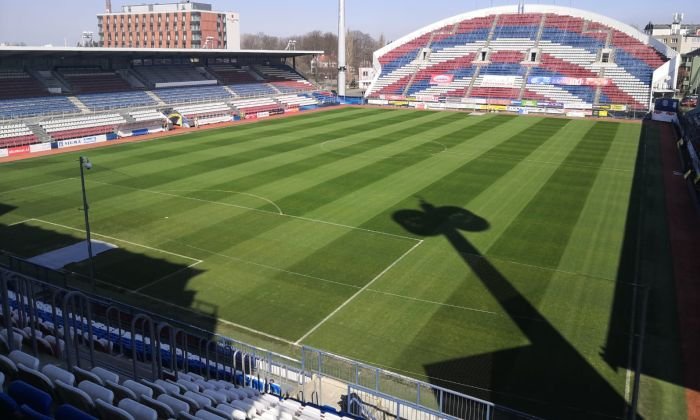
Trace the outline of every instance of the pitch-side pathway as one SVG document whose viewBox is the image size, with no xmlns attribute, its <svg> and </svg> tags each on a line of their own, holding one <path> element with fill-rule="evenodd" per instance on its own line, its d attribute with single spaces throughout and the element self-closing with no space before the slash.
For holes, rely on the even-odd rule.
<svg viewBox="0 0 700 420">
<path fill-rule="evenodd" d="M 685 180 L 673 173 L 679 169 L 679 158 L 674 130 L 670 123 L 659 127 L 661 131 L 663 171 L 666 195 L 666 205 L 675 281 L 680 325 L 681 342 L 688 413 L 688 419 L 700 419 L 700 338 L 700 284 L 697 280 L 700 272 L 700 214 L 691 199 Z"/>
</svg>

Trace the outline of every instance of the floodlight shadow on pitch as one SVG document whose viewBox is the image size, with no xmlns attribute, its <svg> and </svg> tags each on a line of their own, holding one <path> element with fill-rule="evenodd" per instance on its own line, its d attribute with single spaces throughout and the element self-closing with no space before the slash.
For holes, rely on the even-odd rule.
<svg viewBox="0 0 700 420">
<path fill-rule="evenodd" d="M 399 210 L 393 214 L 393 219 L 401 226 L 409 232 L 421 236 L 436 236 L 443 235 L 453 230 L 460 230 L 470 232 L 481 232 L 489 229 L 490 225 L 488 221 L 468 210 L 455 206 L 447 206 L 437 207 L 423 199 L 420 199 L 420 206 L 423 211 L 415 210 Z"/>
</svg>

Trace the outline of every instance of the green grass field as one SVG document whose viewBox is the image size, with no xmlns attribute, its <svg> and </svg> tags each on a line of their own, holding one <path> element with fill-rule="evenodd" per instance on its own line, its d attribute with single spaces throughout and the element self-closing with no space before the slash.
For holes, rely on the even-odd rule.
<svg viewBox="0 0 700 420">
<path fill-rule="evenodd" d="M 496 115 L 470 116 L 460 113 L 348 108 L 87 151 L 95 167 L 86 175 L 93 237 L 120 246 L 96 257 L 96 275 L 106 293 L 273 350 L 294 354 L 299 343 L 321 348 L 537 414 L 557 418 L 623 417 L 630 385 L 627 369 L 629 326 L 614 322 L 612 309 L 630 306 L 615 300 L 629 287 L 621 279 L 639 264 L 636 259 L 622 263 L 630 231 L 631 198 L 635 177 L 641 177 L 638 161 L 655 170 L 654 133 L 644 140 L 641 124 Z M 0 165 L 0 248 L 26 258 L 79 241 L 84 237 L 77 152 Z M 670 382 L 645 376 L 640 415 L 651 418 L 685 417 L 682 388 Z M 668 256 L 654 254 L 648 262 L 663 276 L 669 276 Z M 666 354 L 674 355 L 673 338 L 663 338 Z M 86 264 L 67 266 L 72 272 L 87 273 Z M 643 158 L 638 160 L 638 145 L 648 143 Z M 663 359 L 673 369 L 679 361 Z"/>
</svg>

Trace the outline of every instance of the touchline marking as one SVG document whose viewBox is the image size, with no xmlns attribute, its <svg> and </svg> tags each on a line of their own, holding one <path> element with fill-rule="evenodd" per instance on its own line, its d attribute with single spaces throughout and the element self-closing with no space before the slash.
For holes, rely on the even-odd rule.
<svg viewBox="0 0 700 420">
<path fill-rule="evenodd" d="M 141 291 L 162 281 L 172 277 L 180 273 L 190 269 L 202 263 L 204 261 L 196 261 L 188 266 L 159 278 L 136 289 L 135 289 L 129 293 L 137 293 Z"/>
<path fill-rule="evenodd" d="M 285 213 L 281 214 L 267 210 L 239 205 L 191 197 L 159 191 L 118 185 L 94 180 L 90 180 L 90 182 L 109 186 L 159 195 L 195 201 L 235 208 L 243 209 L 256 212 L 278 216 L 302 220 L 315 223 L 325 224 L 348 229 L 362 231 L 375 234 L 418 242 L 423 242 L 419 239 L 412 237 L 353 226 L 327 221 L 288 214 Z"/>
<path fill-rule="evenodd" d="M 13 223 L 12 223 L 7 226 L 14 226 L 23 224 L 30 221 L 35 220 L 30 218 L 31 219 L 27 219 Z"/>
<path fill-rule="evenodd" d="M 49 185 L 61 182 L 68 180 L 75 179 L 70 177 L 69 178 L 65 178 L 57 180 L 47 182 L 33 185 L 4 191 L 0 191 L 0 195 L 6 194 L 14 192 L 20 191 L 37 188 L 43 186 Z"/>
<path fill-rule="evenodd" d="M 425 241 L 421 240 L 399 257 L 391 264 L 387 267 L 364 286 L 344 302 L 300 338 L 293 344 L 297 345 L 315 331 L 354 299 L 395 266 Z"/>
<path fill-rule="evenodd" d="M 182 258 L 194 261 L 199 264 L 203 262 L 203 260 L 198 259 L 183 255 L 160 249 L 129 241 L 114 237 L 93 232 L 91 232 L 92 235 L 97 236 L 116 241 L 139 247 Z M 65 225 L 44 220 L 35 218 L 30 219 L 30 221 L 35 221 L 67 229 L 84 233 L 86 231 L 84 229 L 80 229 Z"/>
</svg>

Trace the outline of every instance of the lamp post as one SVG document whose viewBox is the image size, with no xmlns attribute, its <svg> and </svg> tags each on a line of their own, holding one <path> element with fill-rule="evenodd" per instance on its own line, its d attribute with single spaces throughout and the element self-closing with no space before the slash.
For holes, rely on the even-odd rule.
<svg viewBox="0 0 700 420">
<path fill-rule="evenodd" d="M 91 288 L 95 290 L 94 265 L 91 241 L 91 237 L 89 219 L 89 208 L 86 194 L 84 170 L 89 170 L 92 168 L 92 164 L 88 158 L 83 156 L 79 157 L 82 193 L 84 217 L 85 219 L 85 226 L 89 264 L 89 276 L 91 284 Z"/>
</svg>

